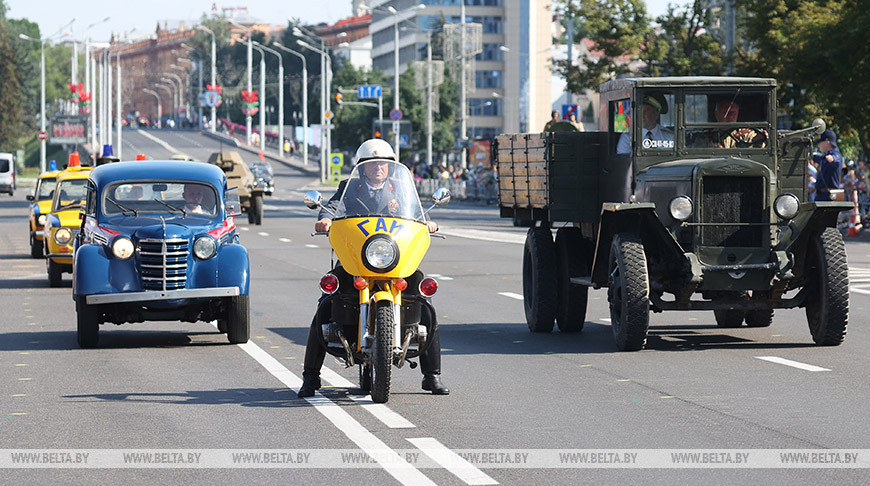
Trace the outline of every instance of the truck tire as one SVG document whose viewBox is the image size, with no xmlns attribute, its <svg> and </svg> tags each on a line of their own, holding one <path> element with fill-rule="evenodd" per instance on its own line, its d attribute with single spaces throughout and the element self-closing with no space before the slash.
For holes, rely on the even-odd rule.
<svg viewBox="0 0 870 486">
<path fill-rule="evenodd" d="M 754 310 L 746 311 L 745 320 L 747 327 L 768 327 L 772 324 L 774 313 L 774 309 L 758 309 Z"/>
<path fill-rule="evenodd" d="M 530 227 L 525 241 L 523 261 L 523 287 L 525 316 L 531 332 L 547 333 L 552 331 L 556 315 L 558 300 L 558 257 L 550 229 L 546 227 Z"/>
<path fill-rule="evenodd" d="M 623 351 L 633 351 L 643 349 L 646 343 L 649 324 L 649 281 L 646 258 L 643 245 L 638 236 L 628 233 L 620 233 L 615 236 L 612 243 L 610 255 L 608 300 L 610 304 L 611 324 L 617 347 Z"/>
<path fill-rule="evenodd" d="M 744 311 L 739 309 L 718 309 L 714 311 L 715 318 L 718 326 L 722 328 L 737 328 L 741 327 L 744 319 Z"/>
<path fill-rule="evenodd" d="M 35 235 L 31 232 L 30 236 L 31 258 L 43 258 L 43 243 L 37 240 Z"/>
<path fill-rule="evenodd" d="M 81 296 L 76 299 L 77 327 L 77 341 L 80 348 L 93 348 L 97 346 L 99 338 L 99 316 L 95 306 L 86 304 L 86 297 Z"/>
<path fill-rule="evenodd" d="M 849 307 L 849 276 L 844 243 L 841 234 L 834 228 L 827 228 L 811 237 L 806 256 L 805 285 L 810 286 L 806 299 L 806 313 L 811 334 L 815 344 L 826 346 L 835 346 L 843 343 L 847 330 Z"/>
<path fill-rule="evenodd" d="M 375 326 L 375 342 L 372 357 L 371 393 L 372 401 L 376 403 L 386 403 L 390 395 L 393 340 L 393 330 L 394 320 L 392 303 L 388 301 L 376 302 L 374 322 Z"/>
<path fill-rule="evenodd" d="M 579 228 L 567 227 L 558 230 L 556 235 L 555 242 L 558 258 L 559 279 L 558 284 L 558 302 L 556 319 L 560 332 L 580 332 L 583 328 L 587 311 L 588 293 L 588 286 L 571 284 L 570 278 L 588 276 L 587 253 L 590 251 L 588 241 L 584 239 Z"/>
<path fill-rule="evenodd" d="M 252 197 L 251 202 L 251 212 L 253 215 L 253 223 L 256 225 L 262 225 L 263 213 L 264 210 L 263 205 L 263 197 L 261 193 Z"/>
<path fill-rule="evenodd" d="M 50 287 L 60 287 L 62 284 L 62 271 L 61 266 L 49 258 L 47 258 L 46 261 L 48 277 Z"/>
<path fill-rule="evenodd" d="M 250 334 L 250 320 L 249 295 L 239 295 L 230 298 L 230 303 L 227 310 L 227 336 L 230 343 L 235 344 L 239 344 L 248 342 Z"/>
</svg>

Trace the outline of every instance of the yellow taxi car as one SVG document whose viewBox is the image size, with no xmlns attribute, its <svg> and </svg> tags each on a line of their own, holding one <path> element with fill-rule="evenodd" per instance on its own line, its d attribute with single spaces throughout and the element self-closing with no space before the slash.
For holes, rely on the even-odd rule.
<svg viewBox="0 0 870 486">
<path fill-rule="evenodd" d="M 43 173 L 38 177 L 35 189 L 33 194 L 27 196 L 27 200 L 33 202 L 30 208 L 29 223 L 29 238 L 31 250 L 31 255 L 34 259 L 43 257 L 43 231 L 46 219 L 50 210 L 57 178 L 60 171 L 56 170 L 50 170 Z"/>
<path fill-rule="evenodd" d="M 75 236 L 79 233 L 81 224 L 80 214 L 84 208 L 87 191 L 87 183 L 92 167 L 79 167 L 66 168 L 58 175 L 50 210 L 44 226 L 44 249 L 46 256 L 46 265 L 50 287 L 60 287 L 62 280 L 62 273 L 72 273 L 73 252 Z"/>
</svg>

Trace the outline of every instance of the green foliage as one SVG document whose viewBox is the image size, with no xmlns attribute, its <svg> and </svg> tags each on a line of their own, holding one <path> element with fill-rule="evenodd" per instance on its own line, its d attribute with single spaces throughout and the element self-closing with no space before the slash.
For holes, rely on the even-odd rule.
<svg viewBox="0 0 870 486">
<path fill-rule="evenodd" d="M 339 106 L 334 101 L 332 106 L 335 113 L 334 124 L 335 128 L 332 133 L 332 140 L 333 146 L 352 152 L 364 141 L 372 137 L 372 121 L 378 117 L 378 108 L 374 107 L 346 104 Z M 379 84 L 385 87 L 385 78 L 380 70 L 371 72 L 356 68 L 348 62 L 342 65 L 333 75 L 333 95 L 341 89 L 348 90 L 355 90 L 358 85 Z M 376 99 L 358 100 L 355 94 L 344 93 L 344 101 L 353 102 L 358 101 L 378 103 Z M 384 99 L 384 105 L 385 117 L 391 106 L 390 102 Z"/>
<path fill-rule="evenodd" d="M 702 0 L 695 0 L 692 4 L 682 9 L 677 9 L 673 4 L 669 5 L 666 14 L 655 19 L 662 31 L 649 39 L 644 50 L 645 57 L 651 68 L 648 74 L 655 75 L 688 76 L 709 75 L 725 75 L 727 60 L 724 45 L 715 37 L 708 32 L 709 26 L 713 25 L 713 12 L 703 6 L 707 3 Z"/>
<path fill-rule="evenodd" d="M 23 91 L 19 77 L 19 59 L 14 45 L 11 38 L 8 22 L 5 18 L 5 5 L 0 3 L 2 10 L 0 18 L 0 95 L 0 135 L 0 151 L 10 151 L 19 148 L 18 138 L 23 134 L 23 105 L 22 101 Z"/>
</svg>

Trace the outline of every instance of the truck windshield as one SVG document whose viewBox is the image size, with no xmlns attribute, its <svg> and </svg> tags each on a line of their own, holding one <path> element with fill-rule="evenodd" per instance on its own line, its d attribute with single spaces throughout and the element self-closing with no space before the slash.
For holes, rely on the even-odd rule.
<svg viewBox="0 0 870 486">
<path fill-rule="evenodd" d="M 719 91 L 712 93 L 687 93 L 685 100 L 686 110 L 686 147 L 691 148 L 709 148 L 729 150 L 751 148 L 766 148 L 769 143 L 768 97 L 766 93 L 746 93 L 739 90 Z"/>
</svg>

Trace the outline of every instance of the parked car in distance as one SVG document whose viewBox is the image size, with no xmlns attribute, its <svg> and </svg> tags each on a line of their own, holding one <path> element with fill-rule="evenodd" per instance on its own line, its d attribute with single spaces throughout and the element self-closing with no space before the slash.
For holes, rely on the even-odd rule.
<svg viewBox="0 0 870 486">
<path fill-rule="evenodd" d="M 85 203 L 87 179 L 93 167 L 76 166 L 65 169 L 58 175 L 51 205 L 51 209 L 45 221 L 44 232 L 44 252 L 46 256 L 46 268 L 50 287 L 59 287 L 62 282 L 62 273 L 72 273 L 72 266 L 74 247 L 74 239 L 80 230 L 81 222 L 80 215 Z"/>
<path fill-rule="evenodd" d="M 17 187 L 16 182 L 16 176 L 14 156 L 10 153 L 0 153 L 0 192 L 4 192 L 12 196 L 14 195 L 14 191 Z"/>
<path fill-rule="evenodd" d="M 173 154 L 170 158 L 170 160 L 185 161 L 192 161 L 196 160 L 192 157 L 188 155 L 179 153 L 180 154 Z"/>
<path fill-rule="evenodd" d="M 137 161 L 104 165 L 94 169 L 88 182 L 83 231 L 77 243 L 73 276 L 73 296 L 76 302 L 78 344 L 85 348 L 98 345 L 100 323 L 122 324 L 150 321 L 217 321 L 219 332 L 227 333 L 230 343 L 243 343 L 249 340 L 249 263 L 247 250 L 239 242 L 234 219 L 241 211 L 237 191 L 228 187 L 227 178 L 220 168 L 206 164 L 179 164 L 173 161 Z"/>
<path fill-rule="evenodd" d="M 273 170 L 271 164 L 266 161 L 257 161 L 250 164 L 250 169 L 254 176 L 254 186 L 263 189 L 265 195 L 271 196 L 274 191 L 274 185 Z"/>
<path fill-rule="evenodd" d="M 34 258 L 40 258 L 44 256 L 44 226 L 50 211 L 57 180 L 60 171 L 56 170 L 51 170 L 42 173 L 37 179 L 36 185 L 33 194 L 27 196 L 27 200 L 33 203 L 30 208 L 29 221 L 29 239 L 31 250 L 31 256 Z"/>
</svg>

